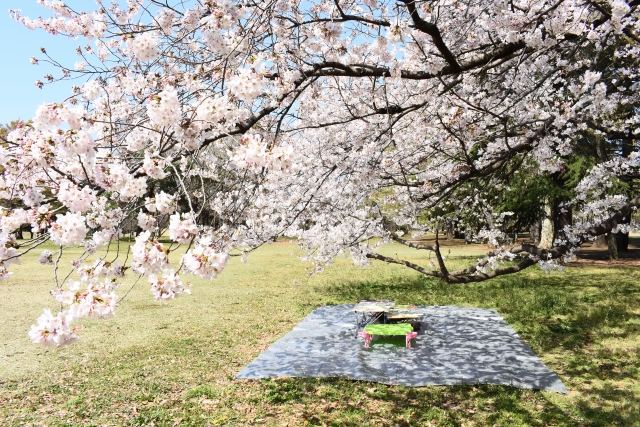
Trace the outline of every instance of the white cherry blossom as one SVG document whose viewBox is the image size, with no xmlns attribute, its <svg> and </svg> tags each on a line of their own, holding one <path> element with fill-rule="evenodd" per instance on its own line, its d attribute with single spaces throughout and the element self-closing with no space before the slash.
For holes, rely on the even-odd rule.
<svg viewBox="0 0 640 427">
<path fill-rule="evenodd" d="M 13 233 L 29 224 L 36 235 L 25 248 L 35 248 L 49 239 L 62 248 L 83 244 L 88 257 L 103 247 L 111 251 L 119 237 L 142 230 L 131 247 L 131 271 L 150 279 L 155 298 L 170 299 L 186 291 L 175 271 L 184 271 L 209 279 L 221 273 L 232 250 L 245 254 L 280 235 L 296 237 L 319 272 L 337 256 L 348 254 L 363 268 L 377 261 L 409 264 L 377 253 L 379 246 L 390 242 L 416 246 L 398 228 L 422 234 L 455 227 L 470 240 L 489 242 L 496 246 L 470 268 L 450 273 L 443 256 L 425 257 L 418 271 L 451 282 L 481 281 L 536 265 L 555 270 L 560 259 L 570 260 L 583 243 L 605 233 L 627 231 L 636 227 L 637 187 L 617 184 L 633 182 L 639 171 L 640 103 L 638 24 L 640 4 L 619 0 L 596 3 L 588 1 L 515 0 L 510 7 L 503 2 L 470 0 L 432 4 L 402 0 L 235 2 L 187 2 L 171 0 L 148 7 L 142 2 L 129 0 L 125 6 L 82 5 L 87 10 L 75 10 L 58 1 L 41 1 L 49 17 L 32 19 L 13 9 L 10 14 L 30 30 L 91 40 L 80 51 L 83 58 L 37 80 L 39 87 L 67 79 L 76 85 L 69 97 L 38 106 L 32 121 L 19 124 L 0 149 L 0 196 L 6 209 L 0 222 L 0 278 L 10 277 L 9 266 L 30 251 L 19 246 Z M 511 242 L 503 232 L 510 217 L 498 208 L 497 196 L 508 193 L 513 175 L 526 172 L 528 180 L 554 178 L 572 169 L 571 159 L 598 151 L 597 140 L 612 148 L 584 163 L 570 200 L 565 200 L 556 215 L 572 214 L 548 249 Z M 68 320 L 75 315 L 113 315 L 116 290 L 94 290 L 128 270 L 109 267 L 78 262 L 81 285 L 57 282 L 54 294 L 71 304 L 59 315 L 45 314 L 31 332 L 34 342 L 60 346 L 76 339 Z M 180 266 L 171 264 L 159 233 L 167 232 L 182 256 Z M 44 253 L 40 261 L 55 264 L 56 255 Z"/>
</svg>

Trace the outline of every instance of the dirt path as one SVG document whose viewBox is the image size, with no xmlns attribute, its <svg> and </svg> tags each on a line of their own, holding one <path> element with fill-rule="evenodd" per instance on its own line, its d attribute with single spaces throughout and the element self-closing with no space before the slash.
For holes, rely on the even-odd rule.
<svg viewBox="0 0 640 427">
<path fill-rule="evenodd" d="M 576 267 L 585 267 L 589 266 L 602 267 L 640 267 L 640 245 L 629 244 L 629 250 L 625 252 L 619 252 L 619 260 L 610 260 L 608 251 L 605 249 L 596 249 L 589 247 L 583 247 L 578 253 L 578 259 L 566 265 Z"/>
</svg>

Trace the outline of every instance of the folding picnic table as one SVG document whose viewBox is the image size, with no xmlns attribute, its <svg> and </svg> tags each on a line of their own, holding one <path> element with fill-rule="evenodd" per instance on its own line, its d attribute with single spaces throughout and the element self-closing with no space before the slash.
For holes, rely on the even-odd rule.
<svg viewBox="0 0 640 427">
<path fill-rule="evenodd" d="M 406 338 L 406 347 L 411 349 L 411 339 L 416 338 L 418 333 L 413 332 L 413 327 L 407 323 L 398 323 L 396 324 L 368 324 L 359 334 L 365 339 L 365 347 L 368 348 L 373 337 L 373 335 L 400 336 L 404 335 Z"/>
<path fill-rule="evenodd" d="M 386 317 L 387 321 L 394 321 L 398 323 L 403 322 L 408 322 L 415 321 L 423 316 L 419 314 L 412 314 L 411 311 L 416 306 L 410 305 L 408 306 L 396 306 L 387 312 Z"/>
<path fill-rule="evenodd" d="M 358 331 L 382 317 L 384 322 L 384 314 L 389 312 L 395 305 L 395 301 L 388 300 L 382 301 L 362 300 L 351 310 L 354 312 L 356 321 L 356 330 Z"/>
</svg>

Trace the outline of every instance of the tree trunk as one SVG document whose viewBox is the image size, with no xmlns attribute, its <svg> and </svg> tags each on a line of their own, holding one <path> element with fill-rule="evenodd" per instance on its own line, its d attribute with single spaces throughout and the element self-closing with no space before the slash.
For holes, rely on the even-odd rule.
<svg viewBox="0 0 640 427">
<path fill-rule="evenodd" d="M 608 247 L 607 242 L 606 235 L 599 235 L 593 242 L 593 246 L 591 246 L 595 249 L 604 249 Z"/>
<path fill-rule="evenodd" d="M 617 260 L 618 258 L 618 253 L 616 243 L 615 233 L 609 232 L 607 234 L 607 241 L 609 253 L 609 259 L 612 260 Z"/>
<path fill-rule="evenodd" d="M 453 222 L 449 222 L 451 223 L 447 223 L 445 227 L 445 232 L 447 240 L 450 240 L 448 241 L 454 240 L 455 236 L 455 231 L 454 233 L 455 225 Z"/>
<path fill-rule="evenodd" d="M 454 225 L 453 234 L 454 232 L 454 238 L 459 239 L 466 239 L 465 237 L 465 233 L 458 228 L 459 224 L 456 220 L 453 225 Z"/>
<path fill-rule="evenodd" d="M 629 234 L 620 232 L 615 234 L 616 248 L 617 252 L 624 252 L 628 251 L 629 239 Z"/>
<path fill-rule="evenodd" d="M 629 237 L 628 233 L 624 233 L 618 232 L 615 236 L 616 246 L 617 252 L 624 252 L 628 251 Z M 634 145 L 632 140 L 626 139 L 622 141 L 621 148 L 621 155 L 624 157 L 628 157 L 631 153 L 633 149 Z M 630 217 L 622 218 L 621 224 L 630 224 Z M 629 180 L 624 180 L 627 182 L 630 184 Z"/>
<path fill-rule="evenodd" d="M 540 241 L 541 233 L 542 222 L 541 219 L 538 219 L 531 225 L 530 230 L 530 239 L 533 245 L 539 245 Z"/>
<path fill-rule="evenodd" d="M 549 249 L 553 246 L 554 232 L 554 222 L 552 216 L 552 205 L 548 202 L 544 207 L 543 212 L 544 212 L 541 224 L 539 247 L 545 249 Z"/>
<path fill-rule="evenodd" d="M 619 233 L 615 233 L 615 240 L 617 252 L 627 252 L 629 243 L 629 234 L 627 233 L 617 232 Z M 630 216 L 622 219 L 621 224 L 630 224 Z"/>
<path fill-rule="evenodd" d="M 566 239 L 566 236 L 564 232 L 564 226 L 572 226 L 572 209 L 568 206 L 561 206 L 561 204 L 569 200 L 565 198 L 561 198 L 555 201 L 553 210 L 554 232 L 554 240 L 559 239 Z"/>
</svg>

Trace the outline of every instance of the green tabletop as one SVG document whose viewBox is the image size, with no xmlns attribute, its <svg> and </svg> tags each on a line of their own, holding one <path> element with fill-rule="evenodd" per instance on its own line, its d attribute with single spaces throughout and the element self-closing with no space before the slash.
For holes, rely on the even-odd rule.
<svg viewBox="0 0 640 427">
<path fill-rule="evenodd" d="M 364 331 L 373 335 L 406 335 L 406 333 L 414 331 L 411 325 L 406 323 L 400 323 L 398 324 L 373 324 L 367 325 L 364 329 Z"/>
</svg>

